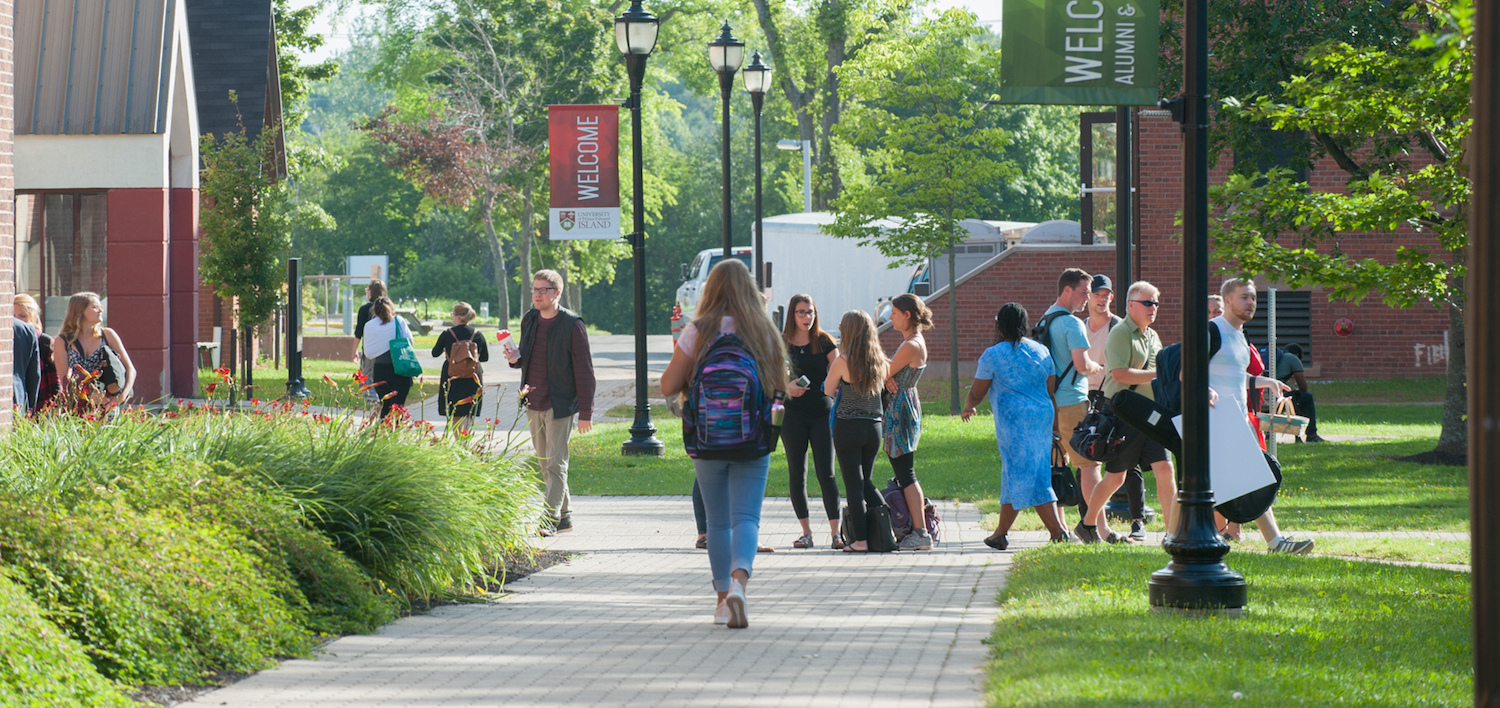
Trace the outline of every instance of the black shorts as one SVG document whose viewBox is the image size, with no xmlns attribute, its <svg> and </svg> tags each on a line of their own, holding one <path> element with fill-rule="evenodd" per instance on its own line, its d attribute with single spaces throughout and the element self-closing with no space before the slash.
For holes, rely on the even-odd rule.
<svg viewBox="0 0 1500 708">
<path fill-rule="evenodd" d="M 1131 430 L 1132 440 L 1130 440 L 1115 459 L 1105 464 L 1106 473 L 1123 473 L 1138 465 L 1145 469 L 1158 462 L 1169 460 L 1169 453 L 1160 443 L 1156 442 L 1137 430 Z"/>
</svg>

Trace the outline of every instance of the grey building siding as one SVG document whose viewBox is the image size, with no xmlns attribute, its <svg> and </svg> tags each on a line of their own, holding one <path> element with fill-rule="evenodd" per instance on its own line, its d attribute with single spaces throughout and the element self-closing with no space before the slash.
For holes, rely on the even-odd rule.
<svg viewBox="0 0 1500 708">
<path fill-rule="evenodd" d="M 15 15 L 15 42 L 16 134 L 138 134 L 165 133 L 172 37 L 167 29 L 173 26 L 176 3 L 171 0 L 30 0 L 17 5 Z"/>
</svg>

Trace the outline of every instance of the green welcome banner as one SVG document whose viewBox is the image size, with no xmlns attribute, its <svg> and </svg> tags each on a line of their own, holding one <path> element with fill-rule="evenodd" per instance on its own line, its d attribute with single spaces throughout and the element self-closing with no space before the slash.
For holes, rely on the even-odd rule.
<svg viewBox="0 0 1500 708">
<path fill-rule="evenodd" d="M 1000 98 L 1003 103 L 1082 105 L 1156 105 L 1158 96 L 1159 22 L 1159 0 L 1004 0 L 1002 36 L 1002 84 Z"/>
</svg>

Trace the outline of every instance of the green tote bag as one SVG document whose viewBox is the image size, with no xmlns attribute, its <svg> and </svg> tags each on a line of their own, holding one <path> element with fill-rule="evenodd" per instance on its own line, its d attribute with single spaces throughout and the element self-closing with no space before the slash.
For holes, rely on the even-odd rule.
<svg viewBox="0 0 1500 708">
<path fill-rule="evenodd" d="M 421 365 L 412 347 L 410 333 L 404 321 L 397 315 L 397 337 L 392 339 L 390 343 L 390 352 L 395 374 L 406 377 L 419 377 L 423 372 Z"/>
</svg>

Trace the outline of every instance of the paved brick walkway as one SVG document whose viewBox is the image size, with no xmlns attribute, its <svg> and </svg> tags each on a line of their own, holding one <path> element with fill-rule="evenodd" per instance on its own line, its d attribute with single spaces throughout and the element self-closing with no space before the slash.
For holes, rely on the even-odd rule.
<svg viewBox="0 0 1500 708">
<path fill-rule="evenodd" d="M 819 549 L 793 551 L 789 544 L 800 533 L 786 499 L 766 499 L 762 541 L 779 550 L 758 556 L 748 595 L 749 629 L 732 631 L 712 624 L 713 605 L 706 552 L 692 549 L 694 532 L 690 502 L 686 497 L 574 498 L 575 531 L 548 541 L 550 548 L 584 554 L 510 585 L 508 597 L 487 603 L 444 607 L 391 624 L 374 635 L 342 637 L 316 659 L 292 661 L 200 698 L 192 706 L 568 706 L 591 705 L 709 706 L 972 706 L 981 704 L 985 646 L 997 609 L 994 600 L 1012 555 L 984 547 L 974 506 L 943 503 L 943 540 L 933 551 L 882 555 L 845 554 L 829 549 L 825 522 L 815 536 Z M 1042 534 L 1025 534 L 1023 546 L 1042 542 Z"/>
</svg>

